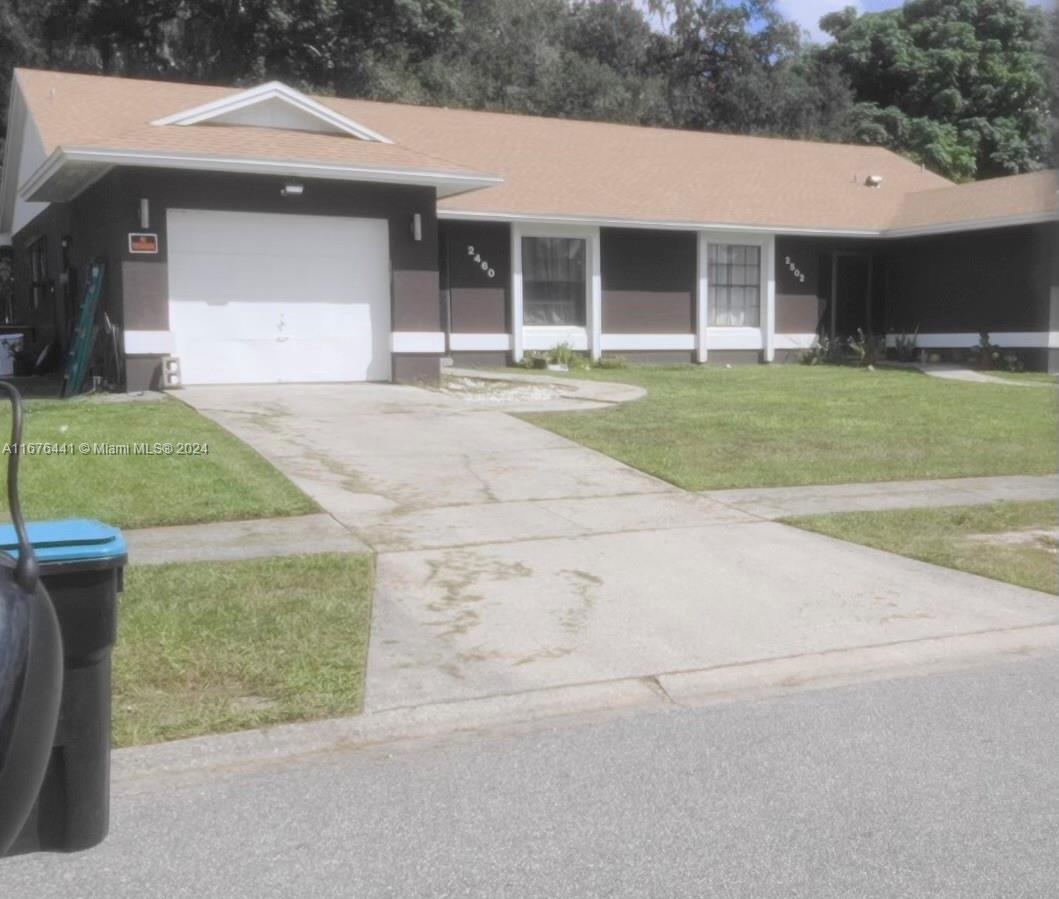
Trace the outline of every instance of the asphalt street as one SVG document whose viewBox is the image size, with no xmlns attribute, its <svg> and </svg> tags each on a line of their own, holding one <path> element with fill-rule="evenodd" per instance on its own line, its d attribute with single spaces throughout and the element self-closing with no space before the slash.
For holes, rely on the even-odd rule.
<svg viewBox="0 0 1059 899">
<path fill-rule="evenodd" d="M 894 897 L 1055 897 L 1059 887 L 1059 656 L 1051 655 L 972 671 L 885 681 L 758 700 L 497 733 L 474 734 L 307 757 L 269 768 L 196 774 L 193 778 L 116 786 L 109 841 L 97 849 L 70 857 L 30 856 L 0 861 L 0 895 L 7 899 L 62 897 L 509 897 Z"/>
</svg>

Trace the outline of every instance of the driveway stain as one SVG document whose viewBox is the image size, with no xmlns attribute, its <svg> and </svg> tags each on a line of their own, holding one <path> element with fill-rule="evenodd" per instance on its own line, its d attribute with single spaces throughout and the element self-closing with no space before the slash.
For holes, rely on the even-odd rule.
<svg viewBox="0 0 1059 899">
<path fill-rule="evenodd" d="M 574 569 L 562 569 L 557 573 L 571 583 L 578 600 L 577 606 L 561 610 L 558 617 L 560 625 L 568 634 L 574 635 L 580 633 L 584 630 L 599 597 L 598 589 L 604 585 L 603 579 L 586 571 Z"/>
<path fill-rule="evenodd" d="M 488 598 L 481 590 L 480 583 L 533 577 L 533 570 L 521 562 L 509 563 L 487 559 L 469 553 L 448 551 L 439 559 L 427 559 L 429 573 L 422 585 L 440 587 L 442 595 L 426 604 L 425 608 L 438 617 L 424 621 L 428 627 L 438 628 L 437 635 L 442 638 L 464 636 L 480 622 L 480 615 L 475 606 Z"/>
</svg>

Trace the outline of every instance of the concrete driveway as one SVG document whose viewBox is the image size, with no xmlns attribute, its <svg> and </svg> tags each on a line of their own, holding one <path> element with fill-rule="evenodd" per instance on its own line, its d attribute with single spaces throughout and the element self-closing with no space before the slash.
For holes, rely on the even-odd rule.
<svg viewBox="0 0 1059 899">
<path fill-rule="evenodd" d="M 369 712 L 635 677 L 666 685 L 677 675 L 780 659 L 785 677 L 811 676 L 811 666 L 839 651 L 909 650 L 954 638 L 1017 652 L 1022 641 L 1054 640 L 1059 603 L 1048 595 L 933 566 L 765 521 L 706 497 L 690 494 L 506 414 L 504 408 L 414 387 L 363 384 L 185 388 L 181 398 L 249 443 L 379 554 L 366 698 Z"/>
</svg>

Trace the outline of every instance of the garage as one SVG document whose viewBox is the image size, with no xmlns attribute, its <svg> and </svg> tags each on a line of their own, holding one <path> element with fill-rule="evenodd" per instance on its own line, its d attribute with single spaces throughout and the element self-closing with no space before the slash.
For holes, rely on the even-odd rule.
<svg viewBox="0 0 1059 899">
<path fill-rule="evenodd" d="M 388 222 L 378 219 L 179 209 L 167 209 L 169 325 L 184 384 L 270 383 L 282 382 L 379 381 L 390 380 L 390 270 Z"/>
</svg>

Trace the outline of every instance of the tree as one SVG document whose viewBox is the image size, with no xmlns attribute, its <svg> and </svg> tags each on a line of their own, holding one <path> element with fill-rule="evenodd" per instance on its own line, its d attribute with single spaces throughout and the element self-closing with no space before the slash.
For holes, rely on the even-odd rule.
<svg viewBox="0 0 1059 899">
<path fill-rule="evenodd" d="M 668 23 L 669 45 L 667 72 L 669 100 L 674 120 L 682 126 L 721 131 L 835 139 L 846 137 L 846 120 L 851 104 L 849 91 L 832 62 L 804 54 L 799 27 L 779 14 L 774 0 L 747 0 L 731 5 L 720 0 L 651 0 L 651 9 Z"/>
<path fill-rule="evenodd" d="M 852 8 L 823 17 L 821 27 L 835 38 L 832 44 L 819 50 L 820 59 L 837 65 L 849 80 L 857 100 L 852 128 L 856 140 L 883 145 L 907 154 L 949 177 L 961 180 L 1011 174 L 1040 168 L 1051 160 L 1054 122 L 1051 112 L 1046 20 L 1042 11 L 1019 0 L 909 0 L 901 8 L 860 15 Z"/>
</svg>

